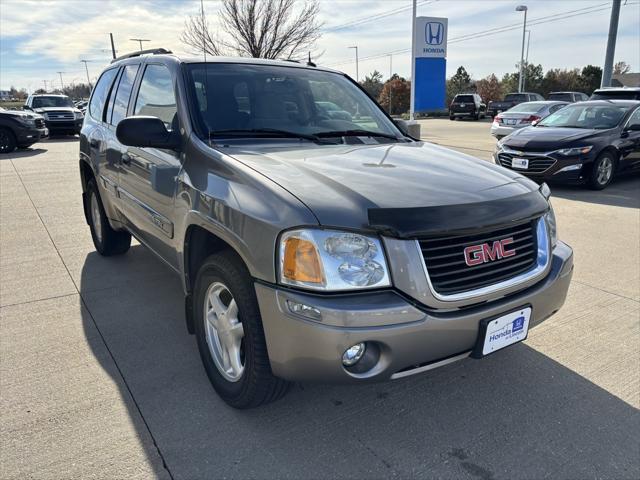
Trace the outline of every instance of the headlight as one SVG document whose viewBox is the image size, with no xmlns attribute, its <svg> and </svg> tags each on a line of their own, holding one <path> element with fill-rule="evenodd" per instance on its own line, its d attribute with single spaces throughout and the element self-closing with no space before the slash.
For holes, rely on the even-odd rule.
<svg viewBox="0 0 640 480">
<path fill-rule="evenodd" d="M 82 119 L 84 118 L 84 114 L 81 112 L 74 112 L 75 119 Z"/>
<path fill-rule="evenodd" d="M 24 116 L 26 117 L 16 117 L 17 120 L 21 123 L 27 126 L 34 127 L 35 125 L 35 120 L 34 118 L 29 116 Z"/>
<path fill-rule="evenodd" d="M 563 149 L 557 150 L 556 153 L 557 153 L 564 156 L 575 156 L 588 153 L 592 150 L 593 146 L 582 146 L 584 147 L 579 147 Z"/>
<path fill-rule="evenodd" d="M 390 286 L 388 270 L 381 242 L 378 238 L 360 234 L 328 230 L 305 229 L 285 232 L 281 237 L 279 248 L 279 281 L 284 284 L 326 291 L 349 290 L 385 287 Z"/>
<path fill-rule="evenodd" d="M 550 201 L 551 191 L 547 184 L 543 183 L 540 187 L 539 192 L 544 196 L 547 201 L 549 205 L 549 211 L 544 215 L 544 219 L 547 225 L 551 242 L 551 246 L 552 248 L 556 246 L 558 240 L 557 229 L 557 225 L 554 211 L 552 205 Z"/>
</svg>

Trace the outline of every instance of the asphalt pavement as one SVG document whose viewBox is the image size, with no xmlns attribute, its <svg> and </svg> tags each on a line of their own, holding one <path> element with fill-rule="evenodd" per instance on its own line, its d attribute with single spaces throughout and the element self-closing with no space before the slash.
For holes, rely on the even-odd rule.
<svg viewBox="0 0 640 480">
<path fill-rule="evenodd" d="M 640 177 L 619 180 L 601 193 L 574 187 L 553 187 L 553 198 L 561 238 L 575 248 L 575 274 L 566 305 L 559 313 L 532 331 L 524 342 L 479 361 L 469 359 L 427 373 L 392 382 L 361 386 L 297 384 L 282 401 L 252 411 L 236 411 L 226 406 L 214 393 L 202 368 L 194 338 L 186 333 L 180 280 L 145 248 L 136 244 L 122 257 L 102 258 L 94 250 L 81 207 L 77 138 L 56 138 L 0 158 L 0 479 L 130 478 L 286 478 L 450 478 L 455 479 L 640 478 L 640 188 Z M 493 146 L 488 123 L 445 120 L 422 120 L 422 137 L 488 160 Z"/>
</svg>

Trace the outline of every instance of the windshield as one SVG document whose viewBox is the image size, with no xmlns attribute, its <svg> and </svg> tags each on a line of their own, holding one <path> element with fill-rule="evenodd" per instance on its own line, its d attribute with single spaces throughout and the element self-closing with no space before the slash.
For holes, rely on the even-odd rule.
<svg viewBox="0 0 640 480">
<path fill-rule="evenodd" d="M 339 74 L 295 67 L 263 65 L 210 63 L 187 65 L 196 104 L 195 109 L 205 134 L 222 136 L 226 132 L 236 137 L 275 136 L 277 131 L 279 136 L 315 136 L 319 135 L 330 136 L 334 131 L 336 137 L 351 133 L 355 135 L 356 131 L 365 136 L 377 133 L 381 137 L 390 136 L 392 140 L 402 135 L 376 104 L 346 78 Z"/>
<path fill-rule="evenodd" d="M 588 105 L 574 104 L 565 107 L 552 114 L 541 121 L 538 125 L 550 127 L 582 128 L 587 129 L 607 129 L 612 128 L 619 124 L 628 110 L 628 107 L 612 105 Z"/>
<path fill-rule="evenodd" d="M 552 93 L 547 96 L 548 100 L 573 102 L 572 101 L 572 95 L 569 93 Z"/>
<path fill-rule="evenodd" d="M 544 103 L 536 102 L 526 102 L 513 107 L 506 112 L 511 113 L 535 113 L 543 109 L 545 105 Z"/>
<path fill-rule="evenodd" d="M 509 102 L 510 101 L 523 102 L 527 100 L 527 99 L 526 95 L 522 94 L 507 94 L 505 97 L 505 101 Z"/>
<path fill-rule="evenodd" d="M 631 90 L 627 91 L 623 90 L 614 90 L 608 91 L 604 91 L 598 92 L 593 93 L 590 99 L 593 100 L 608 99 L 631 100 L 640 100 L 640 91 L 635 91 Z"/>
<path fill-rule="evenodd" d="M 73 107 L 73 103 L 69 97 L 61 96 L 42 96 L 38 97 L 33 97 L 32 108 L 57 107 Z"/>
</svg>

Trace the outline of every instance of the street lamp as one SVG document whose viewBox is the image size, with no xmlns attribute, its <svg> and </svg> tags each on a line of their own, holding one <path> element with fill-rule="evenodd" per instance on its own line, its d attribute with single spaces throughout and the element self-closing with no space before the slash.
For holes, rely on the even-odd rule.
<svg viewBox="0 0 640 480">
<path fill-rule="evenodd" d="M 347 48 L 351 49 L 355 49 L 356 67 L 356 81 L 359 82 L 358 60 L 358 46 L 350 46 Z"/>
<path fill-rule="evenodd" d="M 522 39 L 521 59 L 520 62 L 519 75 L 518 92 L 522 92 L 523 87 L 524 61 L 525 40 L 526 30 L 526 23 L 527 13 L 528 9 L 526 5 L 520 5 L 516 7 L 515 11 L 521 12 L 520 11 L 524 12 L 523 32 Z"/>
</svg>

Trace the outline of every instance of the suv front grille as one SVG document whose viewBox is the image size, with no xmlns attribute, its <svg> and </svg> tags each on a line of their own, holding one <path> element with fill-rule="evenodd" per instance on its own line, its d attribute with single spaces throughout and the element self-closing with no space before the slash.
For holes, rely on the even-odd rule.
<svg viewBox="0 0 640 480">
<path fill-rule="evenodd" d="M 537 264 L 538 251 L 536 227 L 538 219 L 510 226 L 506 226 L 479 234 L 449 236 L 418 240 L 432 288 L 439 294 L 450 295 L 471 291 L 507 280 L 535 268 Z M 514 239 L 507 247 L 516 254 L 471 266 L 466 264 L 465 248 L 486 244 L 492 248 L 495 242 L 505 239 Z"/>
<path fill-rule="evenodd" d="M 50 121 L 67 121 L 74 120 L 74 113 L 69 111 L 50 111 L 45 113 L 45 118 Z"/>
<path fill-rule="evenodd" d="M 544 156 L 535 156 L 524 154 L 520 155 L 516 155 L 505 153 L 498 153 L 498 159 L 501 165 L 509 169 L 522 173 L 542 173 L 548 169 L 556 163 L 556 160 L 550 157 Z M 528 159 L 528 168 L 524 169 L 512 168 L 512 159 L 515 157 Z"/>
</svg>

